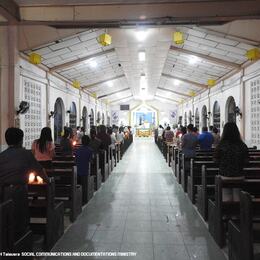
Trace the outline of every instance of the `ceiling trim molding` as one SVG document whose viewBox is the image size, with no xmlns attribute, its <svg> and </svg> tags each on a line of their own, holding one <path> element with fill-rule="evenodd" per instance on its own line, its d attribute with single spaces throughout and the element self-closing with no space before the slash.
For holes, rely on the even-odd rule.
<svg viewBox="0 0 260 260">
<path fill-rule="evenodd" d="M 84 86 L 82 86 L 82 89 L 90 89 L 101 84 L 111 81 L 125 77 L 125 74 L 124 74 L 117 76 L 106 79 L 92 84 Z"/>
<path fill-rule="evenodd" d="M 68 62 L 55 66 L 51 68 L 50 69 L 51 72 L 65 69 L 76 65 L 82 62 L 84 62 L 90 59 L 105 55 L 110 53 L 115 52 L 115 48 L 113 48 L 111 49 L 97 53 L 83 57 L 84 58 L 79 58 L 79 59 Z"/>
<path fill-rule="evenodd" d="M 188 97 L 190 97 L 190 95 L 183 93 L 182 93 L 168 89 L 169 88 L 163 88 L 159 87 L 156 89 L 166 91 L 166 92 L 170 92 L 177 95 Z"/>
<path fill-rule="evenodd" d="M 108 103 L 111 104 L 116 103 L 124 100 L 132 97 L 133 99 L 133 95 L 132 94 L 126 97 L 117 99 L 110 102 Z"/>
<path fill-rule="evenodd" d="M 169 98 L 161 96 L 156 94 L 155 97 L 156 97 L 170 101 L 174 103 L 179 103 L 179 101 Z"/>
<path fill-rule="evenodd" d="M 193 85 L 203 89 L 208 89 L 208 86 L 204 84 L 200 84 L 200 83 L 185 79 L 180 77 L 174 76 L 168 74 L 162 73 L 161 76 L 171 79 L 174 79 L 179 80 L 185 83 Z"/>
<path fill-rule="evenodd" d="M 130 90 L 129 86 L 128 88 L 120 89 L 122 90 L 112 92 L 101 96 L 98 96 L 97 99 L 101 99 L 115 94 L 124 92 L 128 90 Z"/>
<path fill-rule="evenodd" d="M 181 48 L 175 47 L 176 46 L 171 46 L 170 49 L 171 51 L 175 51 L 181 53 L 198 57 L 204 60 L 206 60 L 212 62 L 212 63 L 217 64 L 223 66 L 227 66 L 231 68 L 239 69 L 242 66 L 236 63 L 227 61 L 207 55 L 192 51 Z"/>
</svg>

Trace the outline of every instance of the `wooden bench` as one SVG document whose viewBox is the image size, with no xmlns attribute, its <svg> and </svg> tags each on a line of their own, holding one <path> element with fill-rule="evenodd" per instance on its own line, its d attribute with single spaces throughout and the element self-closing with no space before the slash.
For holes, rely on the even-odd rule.
<svg viewBox="0 0 260 260">
<path fill-rule="evenodd" d="M 96 191 L 101 187 L 102 179 L 101 169 L 99 165 L 100 161 L 99 154 L 93 154 L 92 157 L 91 166 L 90 175 L 94 177 L 94 187 Z"/>
<path fill-rule="evenodd" d="M 54 164 L 54 168 L 46 171 L 49 177 L 53 177 L 55 180 L 55 199 L 59 201 L 63 201 L 64 202 L 64 206 L 65 208 L 70 210 L 70 219 L 73 223 L 75 221 L 77 217 L 82 211 L 82 187 L 79 185 L 77 185 L 77 171 L 76 166 L 67 167 L 67 166 L 61 164 L 60 162 L 59 166 Z"/>
<path fill-rule="evenodd" d="M 109 164 L 107 152 L 106 150 L 100 150 L 99 153 L 99 160 L 101 171 L 102 178 L 102 182 L 104 182 L 108 179 L 109 173 Z"/>
<path fill-rule="evenodd" d="M 29 211 L 30 217 L 30 227 L 34 234 L 39 234 L 44 235 L 44 250 L 50 251 L 55 244 L 64 233 L 64 207 L 63 202 L 56 203 L 55 198 L 55 186 L 54 180 L 47 184 L 29 184 L 28 187 Z"/>
<path fill-rule="evenodd" d="M 229 220 L 234 219 L 236 220 L 239 219 L 239 208 L 240 204 L 236 201 L 223 202 L 222 195 L 223 188 L 239 188 L 246 191 L 253 192 L 259 190 L 260 179 L 250 179 L 240 180 L 231 178 L 227 180 L 227 179 L 223 180 L 222 176 L 215 176 L 215 183 L 216 186 L 215 191 L 215 201 L 209 200 L 208 209 L 208 223 L 209 231 L 212 236 L 216 242 L 221 248 L 225 245 L 226 239 L 227 224 Z"/>
<path fill-rule="evenodd" d="M 240 217 L 239 222 L 230 221 L 228 225 L 228 246 L 229 260 L 247 260 L 260 259 L 260 254 L 255 255 L 254 250 L 254 243 L 260 243 L 260 203 L 259 194 L 256 196 L 242 191 L 240 194 Z"/>
</svg>

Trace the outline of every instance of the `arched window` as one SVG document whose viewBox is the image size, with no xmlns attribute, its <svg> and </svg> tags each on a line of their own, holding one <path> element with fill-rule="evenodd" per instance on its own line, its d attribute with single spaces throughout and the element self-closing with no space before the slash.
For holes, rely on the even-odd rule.
<svg viewBox="0 0 260 260">
<path fill-rule="evenodd" d="M 90 127 L 94 126 L 94 113 L 93 109 L 91 109 L 90 116 Z"/>
<path fill-rule="evenodd" d="M 61 98 L 57 98 L 54 107 L 54 139 L 55 143 L 59 143 L 61 138 L 61 132 L 63 131 L 64 121 L 64 104 Z"/>
<path fill-rule="evenodd" d="M 218 102 L 216 100 L 213 107 L 213 126 L 219 129 L 220 129 L 220 107 Z"/>
<path fill-rule="evenodd" d="M 84 105 L 82 112 L 82 123 L 85 130 L 86 132 L 88 128 L 88 116 L 87 109 Z"/>
<path fill-rule="evenodd" d="M 201 116 L 202 118 L 202 127 L 206 127 L 207 125 L 207 107 L 204 105 L 202 108 Z"/>
<path fill-rule="evenodd" d="M 189 114 L 189 119 L 188 117 L 189 121 L 189 124 L 192 124 L 193 123 L 192 112 L 190 109 Z"/>
<path fill-rule="evenodd" d="M 195 128 L 196 126 L 198 130 L 199 128 L 200 117 L 199 114 L 199 110 L 197 107 L 195 114 Z"/>
<path fill-rule="evenodd" d="M 234 99 L 231 95 L 227 100 L 226 107 L 226 122 L 236 122 L 236 117 L 235 110 L 236 104 Z"/>
<path fill-rule="evenodd" d="M 73 101 L 70 108 L 69 123 L 69 124 L 72 129 L 76 128 L 77 124 L 77 114 L 76 105 Z"/>
<path fill-rule="evenodd" d="M 102 125 L 106 124 L 105 123 L 105 116 L 103 112 L 102 114 Z"/>
<path fill-rule="evenodd" d="M 97 114 L 97 124 L 100 124 L 101 122 L 101 116 L 99 111 Z"/>
<path fill-rule="evenodd" d="M 187 113 L 185 111 L 184 116 L 184 125 L 186 128 L 187 124 Z"/>
</svg>

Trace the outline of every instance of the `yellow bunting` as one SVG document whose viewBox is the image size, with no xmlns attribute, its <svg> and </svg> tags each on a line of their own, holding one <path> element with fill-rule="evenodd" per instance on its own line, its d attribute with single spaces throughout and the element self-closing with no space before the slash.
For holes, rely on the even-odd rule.
<svg viewBox="0 0 260 260">
<path fill-rule="evenodd" d="M 212 87 L 215 86 L 216 82 L 217 81 L 213 79 L 209 79 L 207 82 L 208 87 Z"/>
<path fill-rule="evenodd" d="M 40 64 L 42 59 L 41 55 L 40 55 L 36 53 L 31 53 L 29 56 L 29 62 L 33 64 Z"/>
<path fill-rule="evenodd" d="M 79 89 L 80 89 L 80 82 L 76 80 L 74 80 L 72 85 L 73 85 L 74 88 Z"/>
<path fill-rule="evenodd" d="M 179 102 L 179 104 L 183 104 L 184 102 L 184 100 L 182 98 Z"/>
<path fill-rule="evenodd" d="M 246 56 L 249 60 L 253 61 L 251 60 L 256 60 L 260 58 L 260 53 L 259 49 L 255 48 L 253 49 L 251 49 L 246 52 Z"/>
<path fill-rule="evenodd" d="M 97 94 L 96 93 L 92 93 L 91 96 L 96 99 L 97 98 Z"/>
<path fill-rule="evenodd" d="M 189 90 L 189 94 L 191 97 L 195 97 L 196 96 L 196 92 L 191 90 L 190 92 Z"/>
<path fill-rule="evenodd" d="M 111 44 L 112 42 L 112 37 L 108 34 L 104 33 L 106 34 L 101 34 L 99 37 L 99 43 L 103 46 L 107 46 Z"/>
<path fill-rule="evenodd" d="M 174 43 L 180 45 L 178 44 L 183 44 L 184 42 L 184 36 L 182 32 L 174 32 L 173 35 L 173 39 Z"/>
</svg>

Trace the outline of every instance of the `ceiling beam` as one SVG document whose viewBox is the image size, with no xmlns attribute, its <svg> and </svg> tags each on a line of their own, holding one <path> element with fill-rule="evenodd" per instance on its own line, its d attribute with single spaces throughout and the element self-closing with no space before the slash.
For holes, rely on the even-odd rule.
<svg viewBox="0 0 260 260">
<path fill-rule="evenodd" d="M 178 52 L 184 54 L 195 56 L 200 58 L 204 60 L 206 60 L 218 65 L 227 66 L 231 68 L 234 68 L 239 69 L 240 67 L 240 65 L 236 63 L 227 61 L 207 55 L 192 51 L 181 48 L 176 47 L 171 45 L 170 50 Z"/>
<path fill-rule="evenodd" d="M 119 102 L 129 98 L 133 97 L 133 95 L 132 95 L 122 98 L 114 100 L 108 103 L 110 103 L 110 104 Z"/>
<path fill-rule="evenodd" d="M 20 20 L 20 14 L 19 7 L 15 1 L 13 0 L 1 0 L 0 3 L 0 15 L 2 15 L 7 20 L 9 24 L 17 24 Z"/>
<path fill-rule="evenodd" d="M 197 82 L 196 82 L 186 79 L 180 77 L 174 76 L 168 74 L 162 73 L 161 76 L 171 79 L 175 79 L 183 82 L 189 84 L 193 85 L 200 88 L 207 89 L 208 87 L 207 85 L 201 84 Z"/>
<path fill-rule="evenodd" d="M 92 84 L 85 86 L 82 87 L 82 89 L 90 89 L 98 85 L 111 81 L 125 77 L 125 74 L 124 74 L 117 76 L 106 79 Z"/>
<path fill-rule="evenodd" d="M 183 96 L 188 97 L 190 97 L 190 95 L 183 93 L 175 91 L 172 90 L 159 87 L 156 89 L 162 90 L 168 92 L 170 92 L 174 94 Z"/>
<path fill-rule="evenodd" d="M 105 55 L 110 53 L 115 52 L 115 48 L 113 48 L 111 49 L 97 53 L 83 57 L 84 58 L 79 58 L 79 59 L 68 62 L 55 66 L 51 68 L 50 69 L 51 72 L 65 69 L 76 65 L 82 62 L 84 62 L 90 59 Z"/>
<path fill-rule="evenodd" d="M 100 96 L 98 96 L 98 100 L 99 99 L 113 95 L 119 93 L 124 92 L 128 90 L 130 90 L 130 88 L 125 88 L 118 91 L 116 91 Z"/>
<path fill-rule="evenodd" d="M 165 97 L 163 97 L 159 95 L 156 94 L 155 97 L 163 99 L 170 101 L 174 103 L 179 103 L 179 101 Z"/>
</svg>

